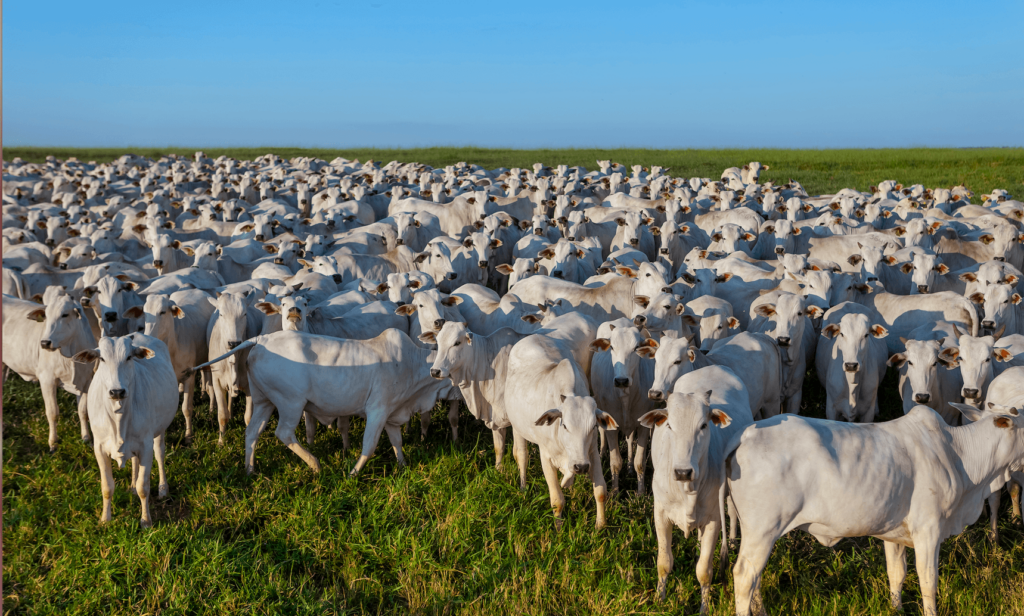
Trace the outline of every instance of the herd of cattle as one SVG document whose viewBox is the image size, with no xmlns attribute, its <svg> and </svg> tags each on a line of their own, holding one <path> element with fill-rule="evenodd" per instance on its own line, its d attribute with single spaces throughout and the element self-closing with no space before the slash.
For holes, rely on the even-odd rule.
<svg viewBox="0 0 1024 616">
<path fill-rule="evenodd" d="M 461 403 L 493 433 L 496 464 L 502 463 L 508 427 L 524 488 L 531 442 L 538 447 L 557 525 L 575 475 L 588 475 L 594 486 L 597 528 L 605 525 L 605 451 L 614 492 L 624 465 L 620 434 L 641 494 L 651 461 L 660 597 L 673 564 L 672 526 L 699 534 L 702 610 L 708 610 L 713 556 L 720 533 L 723 573 L 730 539 L 743 532 L 734 572 L 737 614 L 761 610 L 759 581 L 775 541 L 793 529 L 806 530 L 827 546 L 844 537 L 873 536 L 884 540 L 893 605 L 899 607 L 908 547 L 914 547 L 926 614 L 935 614 L 939 544 L 990 509 L 993 541 L 1000 490 L 1008 483 L 1019 517 L 1019 484 L 1024 482 L 1024 307 L 1021 303 L 1024 204 L 998 189 L 973 204 L 971 191 L 882 182 L 866 193 L 850 189 L 810 197 L 799 183 L 760 183 L 761 163 L 726 169 L 720 178 L 672 178 L 665 169 L 598 162 L 599 170 L 561 166 L 487 170 L 464 162 L 438 170 L 425 165 L 263 156 L 248 162 L 198 153 L 191 159 L 171 155 L 155 161 L 128 154 L 107 165 L 49 158 L 42 164 L 8 161 L 3 168 L 3 364 L 24 379 L 41 383 L 51 449 L 57 446 L 57 386 L 77 396 L 82 438 L 93 443 L 104 495 L 101 521 L 110 521 L 114 468 L 130 459 L 144 527 L 151 524 L 148 501 L 153 458 L 158 466 L 160 498 L 169 494 L 164 472 L 165 432 L 181 406 L 190 439 L 196 377 L 218 415 L 221 443 L 230 423 L 232 397 L 245 396 L 245 465 L 253 472 L 257 439 L 276 409 L 278 439 L 316 471 L 320 463 L 295 436 L 301 418 L 310 444 L 318 422 L 342 431 L 346 448 L 351 417 L 366 419 L 358 474 L 385 432 L 402 464 L 402 427 L 417 413 L 424 436 L 437 401 L 447 402 L 453 440 Z M 905 417 L 877 424 L 879 386 L 888 366 L 897 370 Z M 811 365 L 826 395 L 826 421 L 801 417 L 801 396 Z"/>
</svg>

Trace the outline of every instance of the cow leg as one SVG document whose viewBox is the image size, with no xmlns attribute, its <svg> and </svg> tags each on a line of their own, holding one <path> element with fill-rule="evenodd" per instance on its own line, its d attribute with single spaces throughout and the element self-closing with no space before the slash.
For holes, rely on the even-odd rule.
<svg viewBox="0 0 1024 616">
<path fill-rule="evenodd" d="M 913 540 L 915 551 L 915 560 L 921 591 L 924 616 L 937 616 L 937 575 L 940 543 L 936 537 L 929 536 L 919 537 L 914 536 Z"/>
<path fill-rule="evenodd" d="M 896 610 L 902 610 L 901 590 L 906 576 L 906 548 L 899 544 L 887 541 L 883 542 L 890 588 L 890 598 L 891 606 Z"/>
<path fill-rule="evenodd" d="M 193 419 L 195 376 L 193 373 L 184 382 L 182 409 L 186 425 L 185 438 L 190 440 L 193 436 L 193 427 L 192 423 Z"/>
<path fill-rule="evenodd" d="M 760 587 L 761 577 L 777 537 L 770 535 L 757 536 L 752 533 L 748 536 L 745 529 L 745 536 L 741 544 L 736 563 L 733 569 L 734 577 L 734 588 L 737 616 L 750 616 L 752 610 L 757 614 L 765 613 L 760 598 Z"/>
<path fill-rule="evenodd" d="M 658 578 L 657 590 L 658 594 L 658 601 L 664 601 L 666 597 L 667 578 L 673 569 L 674 557 L 672 550 L 672 541 L 673 523 L 662 507 L 659 501 L 655 500 L 654 507 L 654 520 L 658 546 L 657 564 Z"/>
<path fill-rule="evenodd" d="M 594 488 L 594 493 L 596 505 L 596 529 L 600 530 L 605 527 L 606 523 L 606 513 L 605 515 L 607 492 L 607 488 L 602 469 L 600 449 L 598 444 L 591 445 L 590 460 L 590 475 Z"/>
<path fill-rule="evenodd" d="M 303 419 L 305 427 L 306 439 L 308 445 L 312 445 L 314 441 L 316 426 L 316 421 L 308 411 L 303 411 Z"/>
<path fill-rule="evenodd" d="M 802 391 L 798 389 L 795 393 L 786 400 L 786 412 L 799 415 L 800 411 L 802 399 Z"/>
<path fill-rule="evenodd" d="M 833 421 L 835 421 L 838 416 L 838 410 L 835 404 L 835 400 L 831 394 L 827 392 L 826 395 L 826 403 L 825 405 L 826 419 Z M 787 404 L 787 412 L 789 410 Z"/>
<path fill-rule="evenodd" d="M 375 450 L 386 422 L 387 414 L 383 409 L 371 409 L 367 408 L 365 411 L 366 417 L 366 426 L 364 431 L 361 456 L 350 474 L 353 477 L 359 473 Z"/>
<path fill-rule="evenodd" d="M 246 426 L 251 419 L 252 414 L 253 406 L 252 396 L 246 396 L 246 406 L 244 418 Z"/>
<path fill-rule="evenodd" d="M 99 521 L 102 525 L 112 520 L 112 498 L 115 486 L 112 464 L 110 457 L 103 453 L 97 445 L 94 445 L 94 453 L 99 467 L 103 502 L 103 507 Z"/>
<path fill-rule="evenodd" d="M 556 530 L 561 530 L 563 521 L 562 514 L 565 503 L 565 499 L 558 478 L 558 470 L 552 463 L 544 451 L 542 450 L 540 454 L 542 466 L 545 478 L 548 485 L 550 501 L 551 506 L 554 512 Z"/>
<path fill-rule="evenodd" d="M 227 396 L 226 390 L 215 382 L 214 389 L 219 427 L 219 432 L 218 445 L 224 445 L 224 437 L 229 419 L 229 408 L 230 400 Z"/>
<path fill-rule="evenodd" d="M 599 432 L 600 450 L 602 454 L 606 451 L 608 446 L 606 436 L 604 430 L 600 430 Z"/>
<path fill-rule="evenodd" d="M 80 420 L 81 434 L 82 441 L 87 443 L 92 441 L 91 433 L 89 429 L 87 409 L 87 394 L 82 393 L 77 396 L 77 404 L 79 420 Z"/>
<path fill-rule="evenodd" d="M 647 428 L 641 427 L 637 429 L 641 432 L 640 433 L 638 440 L 635 456 L 633 460 L 634 466 L 638 481 L 638 485 L 637 494 L 642 496 L 645 492 L 645 480 L 646 452 L 650 438 L 651 431 Z"/>
<path fill-rule="evenodd" d="M 134 487 L 137 485 L 139 469 L 139 465 L 140 461 L 138 456 L 133 456 L 131 461 L 132 465 L 132 471 L 131 482 L 129 488 L 129 493 L 137 496 L 137 494 L 134 490 Z"/>
<path fill-rule="evenodd" d="M 1009 483 L 1009 489 L 1012 505 L 1012 514 L 1019 525 L 1021 518 L 1021 507 L 1020 503 L 1021 495 L 1021 485 L 1011 480 Z"/>
<path fill-rule="evenodd" d="M 602 434 L 606 434 L 610 459 L 610 464 L 612 476 L 612 489 L 613 493 L 617 493 L 619 489 L 619 477 L 623 464 L 621 453 L 619 450 L 618 436 L 619 430 L 607 430 L 600 428 Z"/>
<path fill-rule="evenodd" d="M 44 410 L 49 426 L 49 432 L 48 441 L 50 453 L 55 453 L 58 438 L 57 433 L 57 425 L 59 410 L 57 399 L 56 382 L 49 378 L 40 378 L 40 385 L 44 402 Z"/>
<path fill-rule="evenodd" d="M 735 504 L 730 493 L 728 497 L 727 506 L 729 521 L 729 538 L 730 542 L 737 540 L 738 522 L 738 517 L 737 517 Z"/>
<path fill-rule="evenodd" d="M 385 424 L 385 430 L 391 443 L 398 462 L 400 466 L 406 466 L 406 462 L 402 450 L 402 437 L 401 428 L 399 425 L 391 424 Z"/>
<path fill-rule="evenodd" d="M 153 448 L 151 444 L 143 444 L 143 450 L 139 456 L 133 459 L 133 475 L 137 466 L 138 469 L 137 476 L 134 481 L 135 490 L 140 500 L 141 508 L 141 526 L 149 529 L 152 525 L 149 506 L 149 498 L 151 474 L 154 454 Z"/>
<path fill-rule="evenodd" d="M 254 464 L 256 444 L 261 433 L 265 428 L 274 409 L 274 405 L 267 399 L 263 397 L 262 391 L 254 397 L 254 406 L 253 415 L 250 422 L 246 428 L 245 459 L 246 465 L 246 471 L 250 476 L 254 471 Z M 259 391 L 254 389 L 254 393 Z"/>
<path fill-rule="evenodd" d="M 514 440 L 513 453 L 519 468 L 520 474 L 520 490 L 526 490 L 526 477 L 529 460 L 529 454 L 528 441 L 515 430 L 513 430 L 513 436 Z"/>
<path fill-rule="evenodd" d="M 431 421 L 431 411 L 427 410 L 419 413 L 420 420 L 421 436 L 421 442 L 425 442 L 428 432 Z"/>
<path fill-rule="evenodd" d="M 349 432 L 350 426 L 350 416 L 338 417 L 335 425 L 341 434 L 343 443 L 343 453 L 347 452 L 350 446 Z"/>
<path fill-rule="evenodd" d="M 166 481 L 165 472 L 165 450 L 166 434 L 162 433 L 154 438 L 154 455 L 158 470 L 158 499 L 166 498 L 169 494 L 169 487 Z"/>
<path fill-rule="evenodd" d="M 302 410 L 298 408 L 290 409 L 278 407 L 278 426 L 275 433 L 279 440 L 301 459 L 315 472 L 320 472 L 319 462 L 308 450 L 301 446 L 295 436 L 299 418 L 304 415 Z M 304 407 L 305 401 L 302 401 Z"/>
<path fill-rule="evenodd" d="M 506 441 L 506 434 L 507 428 L 492 429 L 492 436 L 496 459 L 495 468 L 500 469 L 504 457 Z M 516 455 L 514 450 L 514 455 Z"/>
<path fill-rule="evenodd" d="M 701 530 L 700 545 L 700 551 L 696 569 L 696 575 L 701 587 L 701 616 L 708 616 L 710 608 L 711 584 L 713 576 L 713 559 L 719 532 L 719 522 L 711 521 Z"/>
<path fill-rule="evenodd" d="M 448 419 L 451 429 L 453 442 L 458 442 L 458 424 L 460 408 L 458 400 L 452 400 L 448 402 L 449 406 Z"/>
<path fill-rule="evenodd" d="M 998 544 L 998 513 L 1001 501 L 1001 489 L 994 491 L 987 500 L 990 516 L 990 527 L 988 535 L 989 540 L 994 544 Z"/>
<path fill-rule="evenodd" d="M 635 429 L 626 436 L 627 454 L 626 460 L 632 462 L 634 458 L 635 443 L 636 435 L 636 431 Z M 631 466 L 628 468 L 634 472 L 636 470 Z"/>
</svg>

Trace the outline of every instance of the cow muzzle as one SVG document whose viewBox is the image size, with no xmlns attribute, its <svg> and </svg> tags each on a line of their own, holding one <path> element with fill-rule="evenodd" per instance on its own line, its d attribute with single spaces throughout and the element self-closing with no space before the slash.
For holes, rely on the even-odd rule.
<svg viewBox="0 0 1024 616">
<path fill-rule="evenodd" d="M 484 260 L 482 260 L 478 262 L 478 267 L 482 269 L 486 269 L 488 266 L 488 262 Z"/>
<path fill-rule="evenodd" d="M 52 345 L 52 341 L 47 339 L 42 339 L 44 340 L 40 340 L 40 345 L 42 349 L 50 351 L 55 350 Z"/>
<path fill-rule="evenodd" d="M 930 394 L 924 393 L 926 394 L 914 394 L 914 401 L 919 404 L 927 404 L 930 399 Z"/>
<path fill-rule="evenodd" d="M 1003 262 L 1005 262 L 1005 257 L 994 257 L 993 259 L 996 261 Z"/>
<path fill-rule="evenodd" d="M 405 243 L 403 239 L 400 238 L 396 240 L 396 245 L 400 246 L 405 245 Z"/>
<path fill-rule="evenodd" d="M 454 280 L 457 278 L 458 274 L 454 272 L 450 272 L 445 275 L 445 279 L 450 280 Z"/>
<path fill-rule="evenodd" d="M 240 341 L 229 341 L 228 344 L 228 348 L 232 350 L 236 348 L 240 343 Z"/>
<path fill-rule="evenodd" d="M 676 480 L 682 482 L 691 482 L 693 479 L 693 469 L 683 469 L 676 468 L 674 471 L 674 475 Z"/>
<path fill-rule="evenodd" d="M 649 390 L 648 395 L 648 399 L 658 401 L 663 400 L 665 394 L 660 390 Z"/>
<path fill-rule="evenodd" d="M 164 265 L 164 261 L 162 260 L 154 260 L 153 263 L 154 267 L 159 269 L 163 267 Z"/>
<path fill-rule="evenodd" d="M 964 388 L 962 391 L 962 396 L 967 399 L 977 399 L 979 396 L 979 390 L 974 388 Z"/>
<path fill-rule="evenodd" d="M 342 284 L 343 280 L 343 277 L 339 274 L 332 274 L 332 279 L 335 284 Z"/>
<path fill-rule="evenodd" d="M 784 255 L 786 250 L 782 247 L 776 247 L 775 250 L 775 254 L 780 255 Z"/>
<path fill-rule="evenodd" d="M 435 379 L 439 379 L 439 380 L 444 378 L 440 369 L 433 369 L 433 367 L 430 371 L 430 376 Z"/>
<path fill-rule="evenodd" d="M 848 373 L 856 373 L 859 369 L 859 362 L 844 362 L 844 371 Z"/>
<path fill-rule="evenodd" d="M 994 331 L 995 329 L 995 322 L 990 320 L 985 320 L 987 321 L 982 321 L 982 328 L 985 330 Z"/>
<path fill-rule="evenodd" d="M 638 246 L 639 242 L 639 239 L 637 238 L 633 238 L 629 240 L 629 244 L 633 246 Z"/>
<path fill-rule="evenodd" d="M 109 323 L 115 323 L 117 320 L 117 312 L 104 312 L 104 320 Z"/>
<path fill-rule="evenodd" d="M 791 342 L 791 337 L 778 337 L 777 341 L 780 347 L 786 348 L 790 346 Z"/>
<path fill-rule="evenodd" d="M 573 465 L 573 472 L 576 474 L 585 474 L 589 472 L 590 468 L 590 463 L 584 463 L 580 464 L 578 463 Z"/>
<path fill-rule="evenodd" d="M 57 267 L 62 270 L 66 270 L 68 269 L 68 265 L 65 261 L 64 263 L 62 263 Z"/>
<path fill-rule="evenodd" d="M 630 384 L 630 378 L 616 377 L 614 380 L 614 386 L 618 388 L 628 388 Z"/>
<path fill-rule="evenodd" d="M 920 294 L 927 294 L 929 289 L 928 285 L 917 285 L 917 289 Z"/>
<path fill-rule="evenodd" d="M 560 279 L 564 279 L 564 274 L 565 273 L 560 270 L 556 270 L 551 273 L 552 277 Z"/>
<path fill-rule="evenodd" d="M 281 258 L 275 258 L 274 261 L 275 264 L 282 265 L 284 264 L 284 260 Z"/>
<path fill-rule="evenodd" d="M 108 392 L 111 400 L 124 400 L 126 397 L 126 389 L 112 389 Z"/>
<path fill-rule="evenodd" d="M 636 315 L 633 320 L 634 326 L 639 329 L 644 327 L 647 319 L 646 316 L 640 315 Z"/>
<path fill-rule="evenodd" d="M 534 228 L 534 234 L 539 236 L 544 235 L 544 230 L 540 228 Z"/>
</svg>

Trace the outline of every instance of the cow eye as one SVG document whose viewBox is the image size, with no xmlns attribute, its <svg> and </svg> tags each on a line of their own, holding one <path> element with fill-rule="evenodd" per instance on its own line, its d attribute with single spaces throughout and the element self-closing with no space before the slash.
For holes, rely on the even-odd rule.
<svg viewBox="0 0 1024 616">
<path fill-rule="evenodd" d="M 914 365 L 913 364 L 911 361 L 907 361 L 907 365 L 910 366 Z"/>
<path fill-rule="evenodd" d="M 125 361 L 130 361 L 134 358 L 133 357 L 132 355 L 128 355 Z"/>
<path fill-rule="evenodd" d="M 681 364 L 682 360 L 680 359 L 676 361 L 675 360 L 674 365 L 678 365 Z"/>
<path fill-rule="evenodd" d="M 67 313 L 63 314 L 62 313 L 62 318 L 66 318 L 69 317 L 69 314 Z"/>
<path fill-rule="evenodd" d="M 166 311 L 161 311 L 160 313 L 161 315 L 166 314 Z"/>
<path fill-rule="evenodd" d="M 453 346 L 459 346 L 461 343 L 461 341 L 460 341 L 453 343 Z"/>
<path fill-rule="evenodd" d="M 650 276 L 649 272 L 647 275 L 646 273 L 646 277 L 650 277 Z"/>
<path fill-rule="evenodd" d="M 987 362 L 990 362 L 991 358 L 987 358 L 983 361 Z"/>
<path fill-rule="evenodd" d="M 700 426 L 700 430 L 703 430 L 707 428 L 707 423 L 705 422 Z"/>
</svg>

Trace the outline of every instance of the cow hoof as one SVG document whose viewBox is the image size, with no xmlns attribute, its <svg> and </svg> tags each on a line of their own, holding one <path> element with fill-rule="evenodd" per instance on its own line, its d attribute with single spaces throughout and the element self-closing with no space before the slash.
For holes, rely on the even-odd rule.
<svg viewBox="0 0 1024 616">
<path fill-rule="evenodd" d="M 49 454 L 53 455 L 57 453 L 57 449 L 56 445 L 51 445 L 49 449 Z"/>
<path fill-rule="evenodd" d="M 662 579 L 658 581 L 657 592 L 657 602 L 664 602 L 666 598 L 666 593 L 667 579 Z"/>
<path fill-rule="evenodd" d="M 91 435 L 86 435 L 82 437 L 82 442 L 87 444 L 92 442 L 92 438 Z"/>
<path fill-rule="evenodd" d="M 146 529 L 151 529 L 152 527 L 152 522 L 148 520 L 142 520 L 140 523 L 141 528 Z"/>
<path fill-rule="evenodd" d="M 250 465 L 246 465 L 246 475 L 251 477 L 254 473 L 254 466 Z"/>
<path fill-rule="evenodd" d="M 161 499 L 167 498 L 169 495 L 169 484 L 160 484 L 158 491 L 158 498 Z"/>
</svg>

